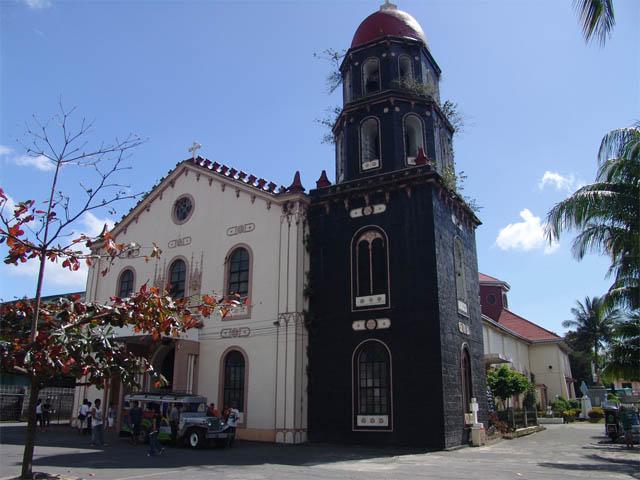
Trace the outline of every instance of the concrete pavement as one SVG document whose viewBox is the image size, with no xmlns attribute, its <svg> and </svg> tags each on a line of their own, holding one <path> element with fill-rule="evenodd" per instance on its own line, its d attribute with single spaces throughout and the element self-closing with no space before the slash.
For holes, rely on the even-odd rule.
<svg viewBox="0 0 640 480">
<path fill-rule="evenodd" d="M 146 446 L 131 447 L 126 440 L 112 436 L 104 449 L 90 448 L 88 437 L 78 435 L 67 427 L 58 426 L 39 434 L 33 470 L 74 478 L 116 480 L 150 479 L 155 480 L 192 480 L 219 479 L 223 480 L 352 479 L 504 479 L 597 479 L 640 478 L 640 448 L 628 452 L 622 446 L 605 443 L 602 424 L 576 423 L 567 425 L 550 425 L 546 431 L 513 440 L 505 440 L 486 447 L 461 449 L 449 452 L 423 452 L 418 450 L 325 445 L 281 446 L 240 441 L 230 449 L 207 449 L 194 451 L 182 448 L 168 448 L 162 457 L 146 457 Z M 0 478 L 10 478 L 19 472 L 23 440 L 24 426 L 0 426 Z"/>
</svg>

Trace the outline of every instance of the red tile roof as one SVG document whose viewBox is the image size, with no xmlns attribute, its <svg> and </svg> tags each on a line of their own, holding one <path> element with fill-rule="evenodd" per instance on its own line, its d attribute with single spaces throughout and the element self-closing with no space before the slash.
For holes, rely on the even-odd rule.
<svg viewBox="0 0 640 480">
<path fill-rule="evenodd" d="M 485 274 L 481 273 L 479 273 L 479 281 L 482 282 L 497 282 L 504 283 L 503 281 Z"/>
<path fill-rule="evenodd" d="M 507 328 L 532 341 L 559 340 L 563 339 L 556 334 L 543 328 L 536 324 L 525 319 L 506 309 L 503 309 L 498 319 L 498 322 Z"/>
</svg>

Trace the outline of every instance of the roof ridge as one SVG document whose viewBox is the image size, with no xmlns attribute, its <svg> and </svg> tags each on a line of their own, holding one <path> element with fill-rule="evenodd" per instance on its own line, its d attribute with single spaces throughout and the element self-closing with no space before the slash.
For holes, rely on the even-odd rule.
<svg viewBox="0 0 640 480">
<path fill-rule="evenodd" d="M 248 174 L 241 170 L 239 171 L 234 168 L 200 156 L 194 158 L 190 158 L 179 163 L 191 163 L 223 177 L 241 182 L 245 185 L 255 188 L 264 193 L 275 195 L 285 193 L 287 189 L 283 185 L 279 186 L 275 183 L 256 176 L 252 174 Z M 276 191 L 277 186 L 278 190 Z"/>
</svg>

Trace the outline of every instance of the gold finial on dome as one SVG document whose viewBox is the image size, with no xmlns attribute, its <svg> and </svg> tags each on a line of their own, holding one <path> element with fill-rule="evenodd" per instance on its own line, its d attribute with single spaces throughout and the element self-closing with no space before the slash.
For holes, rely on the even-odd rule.
<svg viewBox="0 0 640 480">
<path fill-rule="evenodd" d="M 389 10 L 397 10 L 397 6 L 396 5 L 389 2 L 389 0 L 385 0 L 385 3 L 380 6 L 380 11 Z"/>
</svg>

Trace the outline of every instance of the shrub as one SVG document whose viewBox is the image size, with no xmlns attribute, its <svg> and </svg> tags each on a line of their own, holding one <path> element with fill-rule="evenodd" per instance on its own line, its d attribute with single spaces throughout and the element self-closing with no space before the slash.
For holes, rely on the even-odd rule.
<svg viewBox="0 0 640 480">
<path fill-rule="evenodd" d="M 600 407 L 593 407 L 591 411 L 590 411 L 588 415 L 590 420 L 596 422 L 603 418 L 604 418 L 604 410 Z"/>
<path fill-rule="evenodd" d="M 497 412 L 491 412 L 489 415 L 489 423 L 490 427 L 493 427 L 502 434 L 509 432 L 510 430 L 508 423 L 503 421 L 499 419 Z"/>
<path fill-rule="evenodd" d="M 560 396 L 550 404 L 554 413 L 554 415 L 562 415 L 563 412 L 572 408 L 570 404 L 567 400 Z"/>
<path fill-rule="evenodd" d="M 572 409 L 569 409 L 562 412 L 562 418 L 564 419 L 565 423 L 570 423 L 574 421 L 576 417 L 575 416 Z"/>
<path fill-rule="evenodd" d="M 581 406 L 581 402 L 577 399 L 569 399 L 568 402 L 571 408 L 574 409 L 579 409 Z"/>
</svg>

